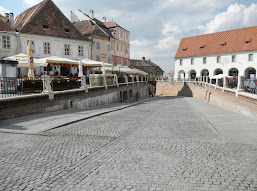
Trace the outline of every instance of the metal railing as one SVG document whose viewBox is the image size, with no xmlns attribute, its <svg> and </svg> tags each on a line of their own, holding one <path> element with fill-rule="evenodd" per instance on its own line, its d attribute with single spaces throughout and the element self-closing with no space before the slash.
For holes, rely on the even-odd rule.
<svg viewBox="0 0 257 191">
<path fill-rule="evenodd" d="M 87 86 L 94 87 L 105 87 L 117 84 L 122 84 L 135 82 L 135 83 L 140 81 L 147 82 L 147 77 L 130 76 L 126 77 L 122 76 L 118 77 L 118 79 L 116 75 L 110 74 L 102 75 L 104 74 L 92 74 L 88 77 L 80 78 L 70 78 L 58 76 L 50 77 L 51 76 L 46 76 L 30 78 L 26 77 L 27 78 L 15 78 L 5 77 L 7 78 L 0 77 L 0 98 L 19 96 L 25 95 L 36 94 L 44 92 L 55 91 L 62 91 L 74 89 L 80 89 L 83 85 L 83 87 Z"/>
<path fill-rule="evenodd" d="M 19 78 L 5 77 L 1 77 L 0 80 L 0 98 L 11 97 L 23 95 L 26 95 L 40 93 L 43 91 L 43 83 L 41 79 L 39 78 Z"/>
</svg>

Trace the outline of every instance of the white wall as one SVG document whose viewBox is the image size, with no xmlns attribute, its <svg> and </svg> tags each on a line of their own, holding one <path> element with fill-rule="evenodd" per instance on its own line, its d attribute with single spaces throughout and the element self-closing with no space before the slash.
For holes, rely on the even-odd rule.
<svg viewBox="0 0 257 191">
<path fill-rule="evenodd" d="M 37 58 L 42 58 L 46 57 L 55 56 L 76 60 L 85 59 L 90 59 L 91 57 L 91 43 L 87 41 L 81 40 L 70 39 L 54 37 L 47 36 L 33 35 L 24 34 L 20 34 L 19 39 L 19 53 L 22 53 L 27 54 L 26 47 L 27 49 L 27 42 L 32 40 L 35 44 L 34 57 Z M 45 54 L 44 51 L 44 42 L 50 42 L 50 54 Z M 65 43 L 70 45 L 70 55 L 65 55 L 64 52 L 64 47 Z M 78 46 L 83 46 L 84 48 L 84 55 L 79 57 L 78 53 Z M 44 71 L 42 67 L 36 69 L 36 73 L 37 75 Z M 74 74 L 78 72 L 77 71 L 76 69 L 71 68 L 71 72 Z M 56 72 L 57 70 L 60 74 L 60 68 L 56 67 Z"/>
<path fill-rule="evenodd" d="M 18 53 L 17 42 L 17 38 L 15 34 L 15 32 L 0 32 L 0 58 L 2 58 L 15 55 Z M 11 39 L 11 48 L 3 48 L 3 36 L 9 36 Z"/>
<path fill-rule="evenodd" d="M 179 74 L 180 70 L 185 72 L 185 78 L 189 78 L 189 71 L 194 70 L 196 71 L 196 76 L 201 76 L 201 71 L 205 69 L 209 70 L 209 76 L 211 77 L 215 75 L 214 73 L 216 69 L 220 68 L 221 69 L 222 69 L 224 74 L 228 75 L 231 68 L 237 68 L 239 72 L 239 76 L 244 76 L 245 74 L 244 73 L 247 68 L 252 67 L 256 69 L 257 71 L 257 51 L 249 51 L 245 52 L 238 52 L 234 53 L 222 54 L 209 55 L 193 57 L 181 58 L 183 62 L 182 66 L 180 66 L 180 60 L 179 58 L 175 59 L 175 78 L 179 78 Z M 248 61 L 248 58 L 249 54 L 253 54 L 253 61 Z M 236 61 L 232 63 L 232 55 L 236 55 Z M 221 56 L 221 63 L 217 63 L 217 56 Z M 207 60 L 205 65 L 204 63 L 203 65 L 203 59 L 205 56 Z M 191 58 L 195 59 L 194 60 L 194 65 L 191 65 Z M 227 60 L 227 62 L 224 61 Z"/>
</svg>

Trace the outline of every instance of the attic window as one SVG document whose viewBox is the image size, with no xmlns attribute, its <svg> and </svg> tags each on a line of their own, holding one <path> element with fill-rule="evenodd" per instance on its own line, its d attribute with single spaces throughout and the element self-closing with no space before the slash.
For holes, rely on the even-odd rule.
<svg viewBox="0 0 257 191">
<path fill-rule="evenodd" d="M 184 48 L 183 51 L 186 51 L 187 49 L 188 48 Z"/>
<path fill-rule="evenodd" d="M 43 29 L 49 29 L 49 25 L 45 24 L 42 25 Z"/>
<path fill-rule="evenodd" d="M 246 39 L 245 43 L 250 43 L 251 41 L 251 39 L 247 40 Z"/>
<path fill-rule="evenodd" d="M 225 43 L 222 43 L 221 46 L 225 46 L 226 45 L 226 41 Z"/>
<path fill-rule="evenodd" d="M 64 29 L 65 33 L 69 33 L 70 31 L 70 29 L 66 28 Z"/>
<path fill-rule="evenodd" d="M 204 45 L 199 48 L 201 49 L 205 48 L 205 45 Z"/>
</svg>

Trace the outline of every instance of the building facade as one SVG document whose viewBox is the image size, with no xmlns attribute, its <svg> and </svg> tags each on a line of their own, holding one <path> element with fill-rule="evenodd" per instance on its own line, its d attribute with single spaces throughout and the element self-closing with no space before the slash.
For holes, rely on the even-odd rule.
<svg viewBox="0 0 257 191">
<path fill-rule="evenodd" d="M 29 9 L 18 15 L 14 23 L 16 31 L 19 32 L 18 43 L 18 52 L 26 54 L 27 52 L 26 50 L 28 42 L 31 41 L 34 47 L 34 57 L 38 58 L 54 56 L 76 60 L 84 59 L 91 57 L 91 40 L 90 40 L 79 32 L 76 27 L 72 24 L 51 0 L 45 0 L 40 3 L 34 6 Z M 51 66 L 51 71 L 57 71 L 58 74 L 77 73 L 77 68 L 67 67 L 61 67 Z M 43 73 L 47 68 L 37 68 L 36 73 Z"/>
<path fill-rule="evenodd" d="M 129 66 L 130 68 L 130 32 L 127 30 L 123 28 L 114 22 L 104 22 L 104 23 L 109 30 L 110 30 L 114 38 L 111 38 L 111 43 L 112 59 L 111 61 L 114 66 L 119 65 L 125 66 Z M 104 16 L 103 20 L 106 21 L 106 19 Z"/>
<path fill-rule="evenodd" d="M 156 78 L 163 78 L 164 71 L 157 65 L 150 60 L 151 59 L 147 60 L 146 61 L 145 57 L 142 57 L 142 60 L 139 60 L 131 59 L 130 64 L 131 64 L 131 68 L 135 68 L 143 71 L 147 73 L 148 73 L 148 81 L 151 82 L 155 82 L 156 80 Z"/>
<path fill-rule="evenodd" d="M 191 79 L 195 79 L 195 77 L 207 76 L 211 77 L 219 74 L 223 74 L 225 76 L 242 76 L 248 78 L 252 74 L 254 74 L 256 78 L 257 62 L 257 26 L 251 27 L 209 34 L 197 36 L 186 38 L 181 39 L 179 47 L 175 57 L 175 78 L 182 79 L 182 78 Z"/>
<path fill-rule="evenodd" d="M 111 58 L 112 54 L 111 49 L 111 40 L 109 39 L 113 38 L 112 34 L 109 30 L 104 24 L 104 23 L 100 21 L 94 17 L 94 12 L 95 11 L 91 10 L 89 15 L 83 13 L 79 10 L 77 10 L 73 12 L 70 12 L 70 21 L 75 24 L 74 25 L 80 32 L 91 40 L 93 41 L 92 50 L 92 55 L 91 59 L 93 60 L 100 61 L 107 63 L 111 63 Z"/>
<path fill-rule="evenodd" d="M 1 59 L 5 57 L 11 56 L 17 54 L 18 48 L 17 41 L 18 37 L 18 33 L 17 35 L 16 32 L 10 25 L 9 20 L 14 18 L 12 17 L 10 19 L 9 14 L 7 14 L 6 17 L 0 15 L 0 57 Z M 13 16 L 13 14 L 11 15 Z"/>
</svg>

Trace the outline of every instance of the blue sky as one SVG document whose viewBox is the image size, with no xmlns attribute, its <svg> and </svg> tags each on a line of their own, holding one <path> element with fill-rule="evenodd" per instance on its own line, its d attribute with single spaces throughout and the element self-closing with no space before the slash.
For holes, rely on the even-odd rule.
<svg viewBox="0 0 257 191">
<path fill-rule="evenodd" d="M 150 59 L 160 66 L 166 73 L 174 68 L 174 57 L 178 47 L 181 38 L 215 32 L 257 25 L 257 0 L 129 0 L 113 0 L 109 1 L 105 0 L 78 0 L 74 1 L 66 0 L 53 0 L 63 13 L 68 16 L 69 12 L 79 9 L 88 14 L 91 9 L 95 11 L 95 17 L 101 20 L 102 17 L 107 17 L 107 21 L 114 21 L 123 27 L 130 31 L 131 39 L 131 58 L 140 60 L 143 55 L 146 59 Z M 3 14 L 7 11 L 13 12 L 15 16 L 42 0 L 0 0 L 0 13 Z"/>
</svg>

